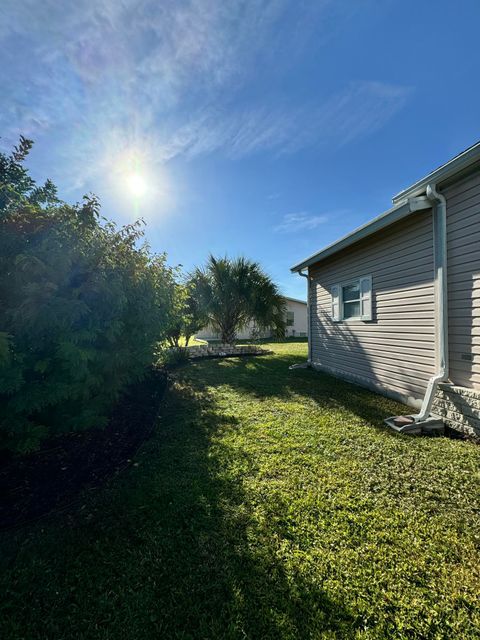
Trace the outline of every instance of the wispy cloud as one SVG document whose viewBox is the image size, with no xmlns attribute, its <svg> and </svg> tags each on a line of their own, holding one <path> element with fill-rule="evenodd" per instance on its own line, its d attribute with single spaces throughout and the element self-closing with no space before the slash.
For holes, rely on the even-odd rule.
<svg viewBox="0 0 480 640">
<path fill-rule="evenodd" d="M 324 104 L 316 105 L 277 104 L 247 107 L 242 110 L 234 109 L 207 109 L 191 121 L 175 130 L 170 138 L 159 142 L 159 153 L 167 160 L 178 155 L 193 157 L 217 151 L 223 152 L 226 156 L 234 159 L 263 151 L 270 151 L 279 155 L 295 153 L 305 148 L 333 143 L 337 146 L 345 145 L 374 132 L 382 127 L 399 111 L 404 107 L 411 93 L 412 88 L 369 81 L 351 84 L 344 90 L 327 99 Z"/>
<path fill-rule="evenodd" d="M 222 0 L 78 0 L 67 8 L 57 0 L 3 0 L 0 6 L 0 45 L 2 52 L 0 79 L 4 108 L 0 110 L 0 132 L 8 145 L 21 133 L 39 139 L 48 134 L 48 147 L 64 167 L 62 181 L 77 189 L 109 168 L 113 158 L 133 148 L 142 151 L 150 163 L 162 164 L 176 157 L 193 158 L 217 152 L 233 160 L 257 153 L 289 154 L 320 145 L 349 143 L 385 125 L 405 105 L 410 93 L 409 88 L 369 81 L 348 85 L 342 92 L 313 103 L 280 100 L 279 96 L 245 97 L 244 87 L 260 73 L 280 73 L 281 59 L 287 67 L 312 35 L 317 41 L 330 37 L 333 21 L 337 26 L 353 14 L 350 0 L 324 0 L 313 3 L 290 0 L 247 0 L 227 3 Z"/>
<path fill-rule="evenodd" d="M 284 215 L 281 223 L 274 227 L 274 230 L 279 233 L 292 233 L 307 230 L 312 230 L 325 223 L 329 220 L 329 215 L 313 215 L 307 212 L 302 211 L 300 212 L 289 213 Z"/>
<path fill-rule="evenodd" d="M 22 0 L 4 0 L 0 7 L 0 40 L 3 62 L 0 72 L 3 96 L 9 95 L 10 103 L 18 105 L 16 113 L 19 125 L 27 115 L 33 124 L 36 120 L 53 128 L 75 115 L 79 123 L 84 121 L 88 124 L 94 115 L 127 115 L 136 120 L 170 119 L 173 107 L 181 122 L 186 121 L 193 108 L 204 110 L 207 105 L 215 104 L 227 90 L 229 95 L 244 83 L 254 64 L 260 65 L 265 56 L 271 56 L 270 45 L 275 34 L 285 32 L 278 24 L 290 5 L 289 0 L 246 0 L 240 3 L 217 0 L 99 0 L 78 0 L 67 8 L 57 0 Z M 29 114 L 24 113 L 22 105 L 28 106 Z M 21 83 L 16 72 L 21 69 Z M 297 22 L 305 17 L 301 11 Z M 0 121 L 2 125 L 12 125 L 7 121 Z M 332 0 L 320 4 L 331 5 Z"/>
<path fill-rule="evenodd" d="M 381 128 L 404 107 L 413 90 L 411 87 L 372 81 L 352 82 L 342 91 L 330 97 L 317 109 L 310 110 L 309 117 L 304 122 L 303 133 L 292 139 L 289 144 L 285 146 L 284 151 L 293 152 L 319 141 L 324 143 L 334 141 L 336 145 L 344 145 L 373 132 Z"/>
</svg>

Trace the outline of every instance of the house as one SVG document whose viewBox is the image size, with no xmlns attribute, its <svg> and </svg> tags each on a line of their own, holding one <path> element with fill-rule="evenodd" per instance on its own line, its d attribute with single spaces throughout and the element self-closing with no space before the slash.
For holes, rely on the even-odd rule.
<svg viewBox="0 0 480 640">
<path fill-rule="evenodd" d="M 307 337 L 307 302 L 289 297 L 284 297 L 286 304 L 286 337 Z M 272 330 L 258 332 L 255 327 L 254 323 L 250 323 L 238 333 L 237 338 L 241 340 L 256 338 L 267 338 L 272 337 Z M 205 340 L 218 340 L 220 336 L 216 330 L 211 326 L 207 326 L 196 334 L 196 337 Z"/>
<path fill-rule="evenodd" d="M 307 337 L 308 333 L 307 310 L 307 304 L 305 301 L 288 297 L 284 297 L 287 309 L 286 312 L 286 337 Z"/>
<path fill-rule="evenodd" d="M 308 359 L 310 366 L 349 380 L 401 401 L 419 412 L 388 423 L 400 430 L 414 430 L 439 416 L 454 429 L 480 436 L 480 143 L 477 143 L 395 196 L 392 208 L 330 245 L 295 265 L 291 270 L 307 277 L 310 332 Z"/>
</svg>

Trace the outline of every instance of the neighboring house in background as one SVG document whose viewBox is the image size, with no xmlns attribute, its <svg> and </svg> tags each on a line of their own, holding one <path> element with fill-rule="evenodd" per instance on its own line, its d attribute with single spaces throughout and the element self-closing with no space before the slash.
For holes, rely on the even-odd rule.
<svg viewBox="0 0 480 640">
<path fill-rule="evenodd" d="M 286 304 L 286 337 L 307 337 L 307 302 L 288 297 L 284 297 Z M 253 323 L 251 323 L 238 332 L 237 339 L 242 340 L 256 338 L 268 338 L 273 336 L 272 330 L 258 332 Z M 196 337 L 205 340 L 218 340 L 220 336 L 211 326 L 207 326 L 196 334 Z"/>
<path fill-rule="evenodd" d="M 414 418 L 418 424 L 432 413 L 443 418 L 451 427 L 480 436 L 480 143 L 478 143 L 393 198 L 393 208 L 329 246 L 291 268 L 308 277 L 311 327 L 309 345 L 309 361 L 312 366 L 380 392 L 421 410 Z"/>
<path fill-rule="evenodd" d="M 307 305 L 307 302 L 293 298 L 285 297 L 287 309 L 286 314 L 286 337 L 308 337 Z"/>
</svg>

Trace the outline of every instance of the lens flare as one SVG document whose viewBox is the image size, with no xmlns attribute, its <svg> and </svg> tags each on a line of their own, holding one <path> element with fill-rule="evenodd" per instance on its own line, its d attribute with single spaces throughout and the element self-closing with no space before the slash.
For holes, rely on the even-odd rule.
<svg viewBox="0 0 480 640">
<path fill-rule="evenodd" d="M 137 198 L 141 197 L 145 195 L 147 191 L 147 183 L 144 176 L 137 172 L 130 174 L 127 178 L 127 186 L 130 192 L 133 196 Z"/>
<path fill-rule="evenodd" d="M 116 215 L 125 220 L 135 220 L 141 218 L 149 224 L 167 216 L 173 205 L 173 196 L 170 176 L 165 165 L 158 162 L 154 149 L 147 140 L 140 140 L 133 144 L 127 144 L 125 135 L 118 135 L 105 151 L 102 164 L 108 186 L 108 192 L 116 207 Z"/>
</svg>

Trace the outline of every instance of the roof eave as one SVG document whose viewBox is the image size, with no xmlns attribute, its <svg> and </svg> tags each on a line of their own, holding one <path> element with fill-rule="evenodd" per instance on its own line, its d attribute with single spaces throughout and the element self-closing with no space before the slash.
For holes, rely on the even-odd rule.
<svg viewBox="0 0 480 640">
<path fill-rule="evenodd" d="M 307 302 L 304 300 L 299 299 L 290 297 L 288 296 L 283 296 L 284 299 L 289 301 L 296 302 L 302 304 L 307 305 Z"/>
<path fill-rule="evenodd" d="M 294 273 L 302 270 L 317 262 L 326 258 L 375 233 L 411 213 L 411 208 L 409 202 L 396 206 L 367 223 L 356 229 L 352 232 L 318 252 L 310 256 L 301 262 L 291 267 L 291 272 Z"/>
<path fill-rule="evenodd" d="M 462 174 L 466 175 L 477 167 L 480 162 L 480 143 L 479 141 L 451 160 L 412 185 L 397 194 L 393 199 L 394 207 L 335 242 L 290 268 L 292 272 L 297 272 L 338 252 L 386 227 L 416 210 L 430 208 L 430 204 L 425 206 L 420 202 L 428 184 L 432 183 L 437 185 L 446 186 L 449 182 L 460 178 Z"/>
<path fill-rule="evenodd" d="M 425 191 L 426 186 L 430 183 L 438 184 L 446 181 L 453 176 L 464 171 L 477 161 L 480 161 L 480 143 L 479 141 L 451 160 L 418 181 L 409 187 L 401 191 L 391 199 L 395 206 L 405 201 L 410 197 L 419 195 Z"/>
</svg>

